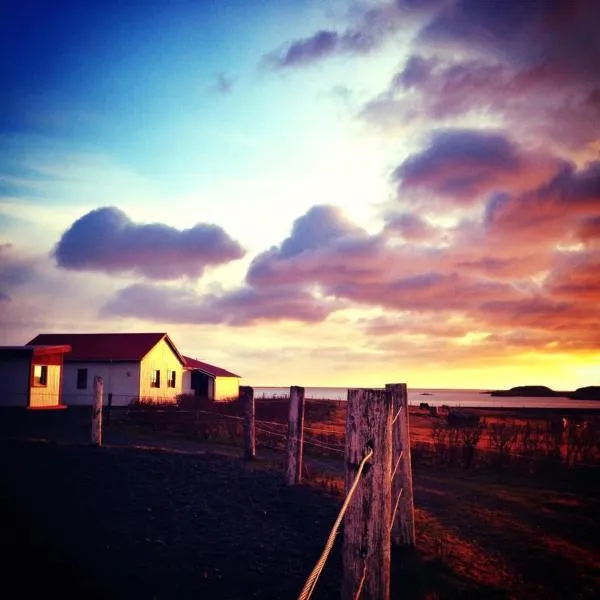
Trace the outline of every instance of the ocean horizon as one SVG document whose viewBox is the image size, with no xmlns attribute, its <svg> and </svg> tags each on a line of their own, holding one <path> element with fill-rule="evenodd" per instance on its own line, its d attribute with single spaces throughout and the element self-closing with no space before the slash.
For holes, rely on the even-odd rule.
<svg viewBox="0 0 600 600">
<path fill-rule="evenodd" d="M 506 397 L 494 397 L 490 395 L 491 389 L 419 388 L 412 388 L 408 387 L 408 403 L 412 406 L 417 406 L 424 401 L 433 406 L 446 405 L 456 407 L 535 408 L 563 408 L 586 409 L 600 409 L 600 401 L 592 400 L 576 400 L 565 397 L 556 396 L 548 397 L 528 397 L 524 396 Z M 305 399 L 346 401 L 349 387 L 305 386 Z M 289 387 L 277 386 L 253 386 L 255 398 L 275 398 L 289 395 Z"/>
</svg>

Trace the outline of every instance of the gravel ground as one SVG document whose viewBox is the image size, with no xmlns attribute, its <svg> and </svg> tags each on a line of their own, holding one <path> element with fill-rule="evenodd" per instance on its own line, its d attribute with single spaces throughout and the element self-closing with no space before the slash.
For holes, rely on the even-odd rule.
<svg viewBox="0 0 600 600">
<path fill-rule="evenodd" d="M 3 583 L 16 585 L 20 595 L 55 592 L 64 598 L 219 598 L 296 598 L 321 551 L 338 509 L 340 500 L 308 487 L 285 487 L 282 474 L 233 458 L 212 454 L 191 454 L 125 447 L 96 448 L 84 445 L 2 440 L 0 444 L 0 532 L 0 544 L 5 557 Z M 338 598 L 341 579 L 340 551 L 337 545 L 318 583 L 314 598 Z"/>
</svg>

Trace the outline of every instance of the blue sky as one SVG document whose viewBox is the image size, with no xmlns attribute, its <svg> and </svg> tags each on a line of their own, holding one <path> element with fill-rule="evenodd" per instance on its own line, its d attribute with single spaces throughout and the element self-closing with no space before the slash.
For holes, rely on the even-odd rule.
<svg viewBox="0 0 600 600">
<path fill-rule="evenodd" d="M 420 387 L 471 387 L 540 382 L 565 388 L 599 382 L 598 280 L 600 215 L 600 116 L 599 43 L 592 25 L 599 9 L 592 1 L 538 0 L 517 5 L 500 1 L 446 0 L 285 1 L 5 2 L 0 9 L 0 294 L 0 343 L 21 343 L 44 331 L 167 331 L 184 352 L 241 373 L 254 384 L 377 385 L 398 379 Z"/>
</svg>

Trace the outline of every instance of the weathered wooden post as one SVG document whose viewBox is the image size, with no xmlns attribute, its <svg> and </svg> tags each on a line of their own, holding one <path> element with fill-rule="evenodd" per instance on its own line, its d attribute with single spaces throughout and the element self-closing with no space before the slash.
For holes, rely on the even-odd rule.
<svg viewBox="0 0 600 600">
<path fill-rule="evenodd" d="M 91 441 L 93 445 L 102 446 L 102 415 L 103 393 L 103 378 L 100 376 L 95 376 L 94 381 L 94 397 L 92 409 L 92 418 Z"/>
<path fill-rule="evenodd" d="M 413 495 L 412 472 L 409 430 L 409 420 L 407 388 L 406 384 L 387 384 L 386 389 L 391 393 L 394 418 L 398 414 L 397 420 L 393 423 L 392 444 L 392 463 L 394 471 L 392 482 L 392 512 L 391 537 L 393 545 L 414 546 L 416 538 L 415 533 L 414 504 Z"/>
<path fill-rule="evenodd" d="M 303 432 L 304 410 L 304 388 L 299 386 L 290 386 L 290 395 L 287 446 L 287 462 L 286 481 L 288 485 L 294 485 L 300 483 L 301 479 L 301 475 L 303 454 Z"/>
<path fill-rule="evenodd" d="M 243 400 L 244 412 L 244 459 L 249 460 L 253 460 L 256 454 L 255 437 L 255 408 L 254 391 L 252 387 L 246 386 L 240 386 L 239 391 L 240 396 Z"/>
<path fill-rule="evenodd" d="M 392 444 L 392 414 L 391 393 L 385 390 L 365 389 L 349 389 L 348 396 L 345 455 L 346 463 L 345 488 L 347 494 L 354 481 L 359 464 L 369 451 L 373 450 L 373 455 L 366 465 L 362 478 L 348 507 L 344 523 L 342 600 L 354 599 L 360 593 L 361 600 L 388 600 L 390 596 L 391 545 L 390 541 Z"/>
</svg>

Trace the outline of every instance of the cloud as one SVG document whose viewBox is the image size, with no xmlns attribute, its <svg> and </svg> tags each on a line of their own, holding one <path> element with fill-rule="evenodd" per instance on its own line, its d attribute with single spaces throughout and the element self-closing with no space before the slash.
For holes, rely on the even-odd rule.
<svg viewBox="0 0 600 600">
<path fill-rule="evenodd" d="M 11 243 L 0 244 L 0 298 L 4 301 L 9 301 L 16 289 L 26 284 L 36 277 L 36 265 L 34 259 L 22 256 L 16 251 Z"/>
<path fill-rule="evenodd" d="M 576 236 L 586 244 L 600 244 L 600 215 L 582 220 L 577 230 Z"/>
<path fill-rule="evenodd" d="M 361 117 L 389 132 L 432 126 L 432 120 L 445 125 L 458 117 L 469 122 L 491 121 L 496 127 L 508 127 L 527 139 L 550 144 L 563 152 L 576 150 L 591 160 L 600 127 L 600 105 L 598 101 L 600 86 L 600 40 L 595 25 L 600 19 L 600 4 L 592 1 L 546 0 L 507 3 L 503 0 L 456 0 L 442 3 L 412 44 L 412 52 L 401 70 L 393 76 L 387 89 L 364 105 Z"/>
<path fill-rule="evenodd" d="M 487 234 L 497 237 L 509 235 L 513 237 L 519 235 L 524 244 L 532 244 L 539 240 L 547 244 L 576 241 L 579 234 L 586 225 L 593 224 L 600 213 L 600 161 L 591 163 L 578 170 L 573 164 L 565 164 L 557 175 L 534 190 L 518 195 L 501 195 L 491 198 L 486 205 L 485 223 Z"/>
<path fill-rule="evenodd" d="M 285 48 L 279 52 L 270 54 L 265 57 L 267 62 L 274 68 L 279 68 L 281 69 L 293 67 L 304 66 L 331 55 L 338 50 L 340 41 L 337 32 L 322 30 L 307 38 L 297 40 L 291 43 Z"/>
<path fill-rule="evenodd" d="M 402 213 L 393 213 L 387 216 L 385 226 L 385 233 L 396 233 L 401 235 L 403 239 L 414 243 L 423 242 L 438 242 L 445 238 L 443 231 L 433 225 L 415 213 L 404 212 Z"/>
<path fill-rule="evenodd" d="M 128 317 L 164 323 L 207 324 L 225 324 L 233 326 L 245 326 L 262 322 L 293 321 L 308 323 L 316 323 L 325 320 L 334 307 L 334 303 L 315 298 L 310 292 L 294 286 L 280 287 L 274 290 L 258 290 L 246 287 L 220 295 L 214 294 L 200 295 L 190 288 L 160 286 L 151 284 L 134 284 L 121 290 L 102 307 L 102 314 L 108 316 Z"/>
<path fill-rule="evenodd" d="M 275 70 L 287 69 L 304 67 L 338 55 L 366 55 L 379 48 L 403 26 L 407 25 L 407 12 L 404 8 L 411 8 L 411 13 L 421 14 L 422 11 L 414 11 L 413 2 L 387 2 L 365 9 L 358 5 L 353 7 L 349 16 L 350 25 L 341 31 L 322 29 L 307 37 L 292 41 L 277 50 L 270 52 L 263 57 L 263 63 Z"/>
<path fill-rule="evenodd" d="M 517 188 L 521 189 L 536 185 L 557 169 L 557 161 L 525 154 L 520 148 L 504 135 L 491 131 L 464 129 L 454 129 L 437 132 L 432 136 L 429 146 L 424 150 L 409 157 L 393 172 L 392 179 L 399 184 L 399 195 L 408 190 L 420 190 L 434 194 L 434 199 L 441 197 L 453 198 L 459 202 L 468 204 L 493 191 L 499 191 Z"/>
<path fill-rule="evenodd" d="M 178 230 L 163 224 L 137 224 L 130 220 L 125 213 L 114 207 L 103 207 L 88 213 L 76 221 L 64 233 L 52 252 L 58 266 L 67 269 L 82 271 L 94 271 L 112 274 L 135 274 L 151 279 L 176 279 L 183 276 L 200 277 L 207 266 L 219 265 L 243 257 L 244 251 L 240 245 L 229 237 L 223 229 L 216 225 L 200 223 L 188 229 Z"/>
<path fill-rule="evenodd" d="M 600 251 L 581 252 L 565 254 L 557 263 L 545 282 L 545 287 L 552 296 L 560 299 L 583 304 L 600 302 Z"/>
<path fill-rule="evenodd" d="M 597 2 L 586 0 L 538 0 L 531 2 L 506 2 L 502 0 L 488 0 L 484 3 L 477 0 L 460 0 L 446 4 L 421 32 L 420 39 L 440 47 L 444 45 L 454 48 L 472 47 L 484 53 L 502 57 L 512 64 L 529 66 L 552 63 L 567 77 L 593 76 L 598 82 L 600 75 L 596 67 L 600 61 L 600 46 L 596 26 L 600 17 L 600 8 Z"/>
<path fill-rule="evenodd" d="M 378 259 L 386 259 L 381 255 L 380 239 L 369 236 L 366 231 L 349 221 L 341 209 L 327 205 L 313 206 L 309 211 L 294 222 L 291 234 L 280 245 L 258 255 L 251 263 L 246 279 L 249 284 L 255 286 L 276 286 L 303 282 L 307 284 L 335 279 L 368 279 L 371 275 L 379 273 Z"/>
</svg>

